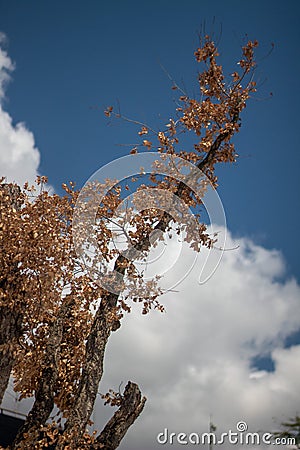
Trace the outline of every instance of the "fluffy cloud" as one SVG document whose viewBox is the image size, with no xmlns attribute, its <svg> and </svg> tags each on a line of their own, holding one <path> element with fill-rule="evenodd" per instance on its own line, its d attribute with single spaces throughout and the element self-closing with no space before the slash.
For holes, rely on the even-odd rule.
<svg viewBox="0 0 300 450">
<path fill-rule="evenodd" d="M 6 51 L 2 48 L 5 43 L 5 35 L 0 32 L 0 177 L 5 176 L 8 182 L 15 181 L 22 185 L 26 181 L 33 183 L 36 177 L 40 160 L 40 154 L 38 150 L 35 146 L 34 137 L 32 133 L 26 127 L 24 123 L 13 124 L 13 121 L 9 114 L 3 108 L 3 102 L 5 98 L 5 88 L 10 79 L 10 74 L 15 67 Z"/>
<path fill-rule="evenodd" d="M 120 448 L 149 450 L 162 447 L 156 441 L 157 434 L 167 427 L 170 432 L 207 432 L 210 413 L 220 433 L 229 429 L 236 431 L 236 423 L 240 420 L 246 421 L 250 431 L 274 430 L 281 421 L 299 412 L 300 388 L 300 346 L 295 346 L 287 349 L 283 347 L 284 338 L 299 328 L 300 306 L 300 288 L 294 279 L 285 277 L 285 264 L 279 252 L 265 249 L 244 238 L 235 241 L 229 233 L 227 248 L 234 248 L 238 242 L 239 248 L 225 253 L 218 269 L 208 282 L 202 285 L 198 285 L 199 269 L 198 264 L 177 288 L 178 292 L 165 294 L 164 302 L 167 309 L 166 314 L 154 313 L 143 317 L 137 307 L 126 317 L 120 330 L 111 337 L 107 354 L 105 377 L 100 387 L 100 392 L 105 392 L 111 387 L 117 390 L 120 383 L 129 380 L 137 382 L 148 399 L 144 412 L 129 432 Z M 253 357 L 270 352 L 275 365 L 274 373 L 252 368 Z M 109 408 L 103 409 L 99 400 L 94 416 L 96 427 L 100 428 L 111 412 Z M 178 274 L 174 271 L 168 274 L 170 284 Z M 190 258 L 189 252 L 186 248 L 179 259 Z M 165 444 L 164 448 L 183 448 L 177 444 Z M 231 448 L 230 444 L 224 443 L 223 448 Z"/>
</svg>

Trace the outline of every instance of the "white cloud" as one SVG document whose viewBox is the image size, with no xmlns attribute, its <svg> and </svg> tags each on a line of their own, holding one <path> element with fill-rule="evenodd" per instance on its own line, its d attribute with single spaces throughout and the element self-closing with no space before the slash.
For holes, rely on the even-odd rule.
<svg viewBox="0 0 300 450">
<path fill-rule="evenodd" d="M 38 168 L 40 160 L 40 154 L 38 150 L 35 146 L 34 137 L 31 131 L 29 131 L 24 123 L 17 123 L 15 126 L 11 117 L 3 108 L 3 102 L 5 98 L 5 88 L 10 79 L 10 74 L 14 69 L 14 65 L 7 53 L 2 47 L 5 42 L 5 35 L 0 32 L 0 177 L 5 176 L 8 182 L 14 181 L 22 185 L 26 181 L 33 183 L 38 173 Z"/>
<path fill-rule="evenodd" d="M 27 181 L 33 183 L 38 173 L 38 168 L 40 160 L 40 154 L 38 150 L 35 146 L 33 134 L 26 127 L 24 123 L 18 123 L 15 127 L 12 123 L 12 118 L 4 111 L 0 107 L 0 176 L 5 176 L 8 182 L 15 181 L 22 185 Z"/>
<path fill-rule="evenodd" d="M 281 421 L 299 412 L 300 398 L 300 345 L 287 349 L 282 348 L 283 339 L 299 328 L 300 306 L 300 288 L 294 279 L 285 279 L 285 264 L 279 252 L 256 245 L 248 239 L 238 239 L 239 248 L 225 253 L 221 264 L 212 278 L 204 285 L 198 285 L 199 266 L 195 268 L 178 288 L 179 293 L 168 293 L 163 300 L 168 310 L 166 314 L 154 313 L 143 317 L 137 309 L 126 317 L 120 330 L 111 337 L 105 362 L 105 377 L 100 387 L 102 393 L 111 387 L 117 390 L 121 381 L 131 380 L 137 382 L 148 399 L 144 412 L 129 432 L 120 448 L 149 450 L 162 447 L 156 441 L 156 435 L 166 427 L 172 432 L 207 432 L 210 413 L 219 431 L 235 430 L 236 423 L 243 419 L 249 424 L 249 431 L 274 430 Z M 270 351 L 275 364 L 275 372 L 258 371 L 250 367 L 252 357 Z M 94 417 L 99 429 L 112 410 L 102 408 L 100 399 Z M 227 248 L 234 248 L 237 242 L 228 233 Z M 164 448 L 182 448 L 182 446 L 165 444 Z M 223 444 L 222 449 L 231 448 L 230 444 Z M 168 276 L 177 276 L 175 271 Z"/>
</svg>

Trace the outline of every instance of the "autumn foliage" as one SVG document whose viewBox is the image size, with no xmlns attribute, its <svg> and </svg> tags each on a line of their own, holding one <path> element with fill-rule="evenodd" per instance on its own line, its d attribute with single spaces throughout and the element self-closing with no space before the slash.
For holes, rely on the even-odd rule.
<svg viewBox="0 0 300 450">
<path fill-rule="evenodd" d="M 129 381 L 123 393 L 108 392 L 104 400 L 118 408 L 104 429 L 97 434 L 90 435 L 87 430 L 103 372 L 103 361 L 107 342 L 111 333 L 121 326 L 123 314 L 130 311 L 131 301 L 142 302 L 142 312 L 147 313 L 153 308 L 163 310 L 163 305 L 159 302 L 160 290 L 156 284 L 147 287 L 149 295 L 139 298 L 139 287 L 144 287 L 144 280 L 137 272 L 133 262 L 122 255 L 111 244 L 111 217 L 126 194 L 126 185 L 113 185 L 99 208 L 97 215 L 98 245 L 107 261 L 113 261 L 116 271 L 127 276 L 131 287 L 126 294 L 109 292 L 91 278 L 83 268 L 74 247 L 72 228 L 74 210 L 79 194 L 72 183 L 63 187 L 66 195 L 49 194 L 45 188 L 46 177 L 38 177 L 36 189 L 27 185 L 21 188 L 2 179 L 0 186 L 0 339 L 1 372 L 0 397 L 4 395 L 10 376 L 14 378 L 14 387 L 21 397 L 34 397 L 34 404 L 11 449 L 43 448 L 50 443 L 55 444 L 57 449 L 115 449 L 128 429 L 141 412 L 146 400 L 135 383 Z M 131 154 L 150 150 L 179 156 L 195 165 L 217 186 L 215 168 L 218 163 L 235 162 L 237 155 L 232 138 L 241 128 L 241 114 L 255 88 L 253 73 L 255 68 L 254 53 L 257 42 L 249 41 L 242 49 L 242 56 L 233 72 L 227 79 L 218 61 L 218 51 L 213 41 L 207 35 L 194 55 L 201 68 L 198 78 L 198 96 L 192 99 L 174 83 L 172 88 L 179 93 L 179 105 L 168 123 L 158 132 L 136 121 L 140 143 L 131 150 Z M 170 229 L 171 216 L 156 207 L 140 212 L 134 219 L 129 237 L 134 248 L 147 255 L 150 248 L 149 234 L 155 230 L 165 232 Z M 194 196 L 185 185 L 168 177 L 158 178 L 151 174 L 151 186 L 139 185 L 137 190 L 158 188 L 169 191 L 181 198 L 189 206 L 201 205 L 201 198 Z M 190 237 L 191 246 L 198 252 L 203 245 L 209 247 L 214 243 L 198 215 L 199 235 Z M 181 138 L 189 132 L 194 142 L 192 149 L 185 149 Z M 107 117 L 123 117 L 110 106 L 105 112 Z M 48 422 L 55 405 L 59 412 L 55 421 Z"/>
</svg>

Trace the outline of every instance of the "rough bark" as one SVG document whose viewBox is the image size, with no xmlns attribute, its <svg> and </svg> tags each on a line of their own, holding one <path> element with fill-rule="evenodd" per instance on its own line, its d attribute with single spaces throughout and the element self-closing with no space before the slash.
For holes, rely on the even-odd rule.
<svg viewBox="0 0 300 450">
<path fill-rule="evenodd" d="M 60 348 L 63 332 L 64 319 L 68 309 L 68 305 L 64 303 L 61 307 L 57 318 L 51 326 L 45 355 L 44 367 L 41 374 L 40 381 L 35 394 L 35 401 L 33 406 L 27 417 L 26 421 L 20 429 L 11 447 L 12 450 L 23 448 L 22 444 L 25 434 L 33 437 L 27 437 L 26 445 L 31 445 L 34 449 L 34 444 L 40 427 L 45 424 L 49 417 L 54 406 L 54 402 L 55 390 L 58 373 L 57 365 L 60 353 Z"/>
<path fill-rule="evenodd" d="M 118 447 L 129 428 L 134 422 L 143 410 L 147 398 L 141 396 L 141 393 L 138 385 L 129 381 L 125 389 L 120 407 L 114 414 L 95 441 L 102 450 L 113 450 Z"/>
<path fill-rule="evenodd" d="M 22 333 L 22 315 L 8 304 L 2 304 L 0 307 L 0 364 L 0 405 L 1 403 L 9 382 L 10 375 L 13 367 L 14 361 L 13 346 L 18 340 Z M 1 195 L 0 199 L 0 203 L 4 202 L 11 205 L 15 210 L 19 210 L 21 206 L 19 199 L 20 189 L 17 185 L 4 184 L 0 184 Z M 0 274 L 0 289 L 5 295 L 9 287 L 7 279 Z M 16 264 L 15 263 L 11 269 L 17 280 L 18 270 Z"/>
<path fill-rule="evenodd" d="M 0 351 L 0 405 L 8 385 L 11 372 L 13 367 L 14 361 L 14 357 L 12 348 L 10 345 L 14 342 L 21 336 L 22 315 L 8 307 L 4 306 L 0 308 L 0 346 L 5 345 L 3 346 L 9 345 L 9 346 Z"/>
<path fill-rule="evenodd" d="M 106 346 L 109 337 L 112 330 L 112 324 L 109 318 L 109 314 L 113 305 L 117 300 L 117 295 L 111 294 L 101 300 L 101 304 L 96 313 L 91 330 L 86 343 L 86 354 L 85 363 L 82 369 L 82 373 L 78 390 L 76 394 L 75 400 L 65 426 L 65 435 L 71 434 L 75 435 L 78 440 L 85 430 L 89 419 L 92 413 L 98 391 L 98 387 L 103 374 L 103 363 Z M 64 444 L 57 447 L 59 450 L 64 448 Z M 73 446 L 77 443 L 72 442 Z"/>
</svg>

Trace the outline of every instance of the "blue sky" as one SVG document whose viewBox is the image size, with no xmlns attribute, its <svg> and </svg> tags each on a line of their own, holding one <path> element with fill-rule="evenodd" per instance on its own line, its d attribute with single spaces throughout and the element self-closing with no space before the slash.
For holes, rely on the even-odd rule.
<svg viewBox="0 0 300 450">
<path fill-rule="evenodd" d="M 289 387 L 284 413 L 288 415 L 296 411 L 300 398 L 292 398 L 292 391 L 298 390 L 299 366 L 294 366 L 300 347 L 296 338 L 289 338 L 289 354 L 284 352 L 279 336 L 285 340 L 299 329 L 299 294 L 300 266 L 298 262 L 299 242 L 299 197 L 300 191 L 298 126 L 299 114 L 299 25 L 300 3 L 292 1 L 215 1 L 210 3 L 196 0 L 151 2 L 119 1 L 32 1 L 0 0 L 0 30 L 8 38 L 2 46 L 15 64 L 1 107 L 12 118 L 13 126 L 24 121 L 28 154 L 34 146 L 39 150 L 40 165 L 35 154 L 34 170 L 49 177 L 50 184 L 61 193 L 60 184 L 72 179 L 80 188 L 92 174 L 104 164 L 128 153 L 130 148 L 125 145 L 137 142 L 136 127 L 118 120 L 108 123 L 102 112 L 106 106 L 119 103 L 123 114 L 146 123 L 156 129 L 162 128 L 174 110 L 175 94 L 161 65 L 192 95 L 197 89 L 196 78 L 197 66 L 192 55 L 198 44 L 198 32 L 211 30 L 218 39 L 222 62 L 230 74 L 233 70 L 246 36 L 259 41 L 257 75 L 258 91 L 243 113 L 241 130 L 235 142 L 240 156 L 236 164 L 218 167 L 219 193 L 223 203 L 230 232 L 229 244 L 234 247 L 240 238 L 240 259 L 232 252 L 225 257 L 224 269 L 217 274 L 220 283 L 224 282 L 224 295 L 226 300 L 227 284 L 232 284 L 231 273 L 236 281 L 232 291 L 249 302 L 247 308 L 239 309 L 228 293 L 228 311 L 223 306 L 213 313 L 217 330 L 227 321 L 224 343 L 212 338 L 212 349 L 217 363 L 221 350 L 231 364 L 230 387 L 213 378 L 218 371 L 211 361 L 211 355 L 202 349 L 212 379 L 224 389 L 217 395 L 212 381 L 205 387 L 211 398 L 201 397 L 201 404 L 205 406 L 205 416 L 197 416 L 200 424 L 219 405 L 219 420 L 226 424 L 226 410 L 231 407 L 235 415 L 246 414 L 253 423 L 271 425 L 266 420 L 279 413 L 284 397 L 271 397 L 277 385 Z M 155 319 L 146 333 L 144 323 L 138 322 L 136 333 L 142 339 L 147 332 L 145 349 L 135 352 L 141 359 L 146 353 L 148 362 L 155 353 L 149 343 L 161 324 L 160 319 Z M 255 399 L 263 398 L 269 406 L 257 411 L 248 397 L 234 406 L 230 403 L 235 394 L 230 389 L 234 381 L 244 397 L 245 388 Z M 149 406 L 149 413 L 141 424 L 140 439 L 136 445 L 140 449 L 149 423 L 147 417 L 159 417 L 167 406 Z M 22 168 L 9 165 L 9 147 L 2 146 L 0 137 L 0 161 L 16 180 Z M 273 379 L 261 371 L 254 376 L 249 365 L 256 357 L 258 368 L 262 369 L 268 354 L 272 354 Z M 174 382 L 174 392 L 184 392 L 186 382 L 192 387 L 201 364 L 196 369 Z M 158 392 L 145 374 L 140 373 L 144 390 L 160 401 Z M 158 355 L 151 365 L 159 364 L 173 383 L 171 368 Z M 119 384 L 117 356 L 107 374 Z M 175 351 L 183 351 L 180 343 L 174 346 L 174 332 L 163 337 Z M 184 297 L 191 299 L 191 306 L 185 306 L 191 314 L 195 294 L 188 286 Z M 134 336 L 124 330 L 124 342 L 134 343 Z M 271 320 L 263 334 L 260 316 Z M 121 345 L 113 340 L 112 355 L 117 355 Z M 172 425 L 188 415 L 180 410 Z M 167 320 L 172 330 L 172 318 L 176 323 L 176 312 L 172 312 Z M 213 285 L 207 295 L 213 295 L 216 302 L 218 296 Z M 288 370 L 295 375 L 293 379 L 282 375 Z M 188 330 L 192 329 L 188 321 L 181 328 Z M 243 348 L 248 357 L 240 355 Z M 192 359 L 187 362 L 193 367 Z"/>
</svg>

